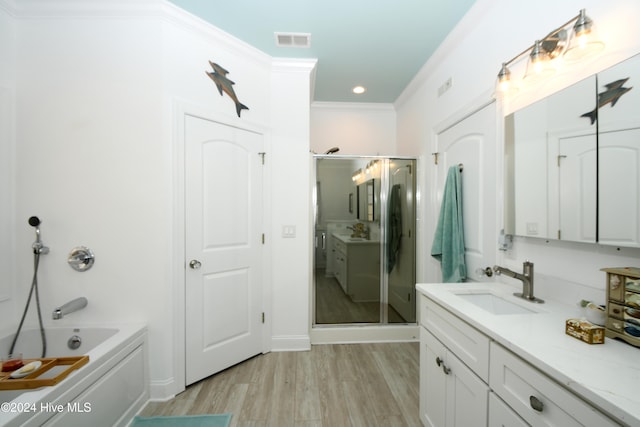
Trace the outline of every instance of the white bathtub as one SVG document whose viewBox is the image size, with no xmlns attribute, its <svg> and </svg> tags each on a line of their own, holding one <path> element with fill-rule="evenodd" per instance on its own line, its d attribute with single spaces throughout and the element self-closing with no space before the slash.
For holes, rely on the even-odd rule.
<svg viewBox="0 0 640 427">
<path fill-rule="evenodd" d="M 147 401 L 149 394 L 147 331 L 145 325 L 119 325 L 115 327 L 59 328 L 46 329 L 47 347 L 46 357 L 89 355 L 89 362 L 56 385 L 32 390 L 0 391 L 0 426 L 90 426 L 94 427 L 111 426 L 125 426 Z M 39 329 L 22 331 L 14 352 L 23 354 L 23 358 L 41 358 L 41 339 Z M 7 355 L 11 345 L 13 334 L 0 339 L 0 355 Z M 83 341 L 77 350 L 68 349 L 67 341 L 76 334 Z"/>
</svg>

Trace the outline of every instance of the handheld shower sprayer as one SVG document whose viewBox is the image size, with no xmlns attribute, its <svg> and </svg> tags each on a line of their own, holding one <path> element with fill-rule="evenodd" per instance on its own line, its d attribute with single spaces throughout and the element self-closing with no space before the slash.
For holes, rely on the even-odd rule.
<svg viewBox="0 0 640 427">
<path fill-rule="evenodd" d="M 35 228 L 36 237 L 36 241 L 33 243 L 32 247 L 35 254 L 46 254 L 49 252 L 49 248 L 43 245 L 41 239 L 40 234 L 40 230 L 39 225 L 41 224 L 41 220 L 36 216 L 29 217 L 28 223 Z"/>
<path fill-rule="evenodd" d="M 41 221 L 37 216 L 33 216 L 28 219 L 29 225 L 35 228 L 36 236 L 36 240 L 32 245 L 34 257 L 34 271 L 31 286 L 23 314 L 9 350 L 9 354 L 13 354 L 16 344 L 24 323 L 32 297 L 35 293 L 35 298 L 42 342 L 42 357 L 46 357 L 46 347 L 47 349 L 46 337 L 41 310 L 39 296 L 37 276 L 40 258 L 40 254 L 46 254 L 49 252 L 49 248 L 43 245 L 40 235 L 40 227 Z"/>
</svg>

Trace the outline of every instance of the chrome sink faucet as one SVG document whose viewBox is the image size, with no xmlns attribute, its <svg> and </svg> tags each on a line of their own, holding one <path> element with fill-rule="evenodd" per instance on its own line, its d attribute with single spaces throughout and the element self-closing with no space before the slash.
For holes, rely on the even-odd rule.
<svg viewBox="0 0 640 427">
<path fill-rule="evenodd" d="M 505 274 L 503 275 L 520 280 L 523 284 L 523 289 L 522 293 L 514 293 L 515 296 L 519 297 L 531 302 L 540 303 L 544 303 L 544 301 L 534 296 L 534 264 L 528 260 L 523 263 L 523 273 L 521 274 L 500 266 L 496 265 L 492 268 L 497 275 Z"/>
<path fill-rule="evenodd" d="M 52 314 L 52 318 L 55 320 L 61 319 L 66 315 L 79 310 L 87 306 L 88 302 L 87 298 L 81 297 L 70 301 L 63 305 L 55 309 Z"/>
</svg>

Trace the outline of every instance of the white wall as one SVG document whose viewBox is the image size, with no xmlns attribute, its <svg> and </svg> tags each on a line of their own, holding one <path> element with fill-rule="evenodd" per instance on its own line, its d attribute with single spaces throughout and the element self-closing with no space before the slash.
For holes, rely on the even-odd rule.
<svg viewBox="0 0 640 427">
<path fill-rule="evenodd" d="M 15 253 L 12 227 L 13 221 L 14 173 L 14 125 L 15 83 L 15 29 L 14 20 L 0 3 L 0 64 L 3 64 L 0 68 L 0 325 L 7 325 L 16 316 L 11 299 L 14 291 L 15 271 L 12 267 L 15 261 Z"/>
<path fill-rule="evenodd" d="M 313 266 L 311 244 L 313 233 L 309 182 L 311 171 L 309 156 L 310 87 L 309 83 L 310 63 L 300 62 L 298 67 L 283 60 L 274 61 L 272 75 L 271 120 L 273 128 L 271 165 L 273 193 L 272 202 L 272 229 L 267 238 L 271 238 L 273 246 L 271 265 L 273 294 L 272 313 L 272 350 L 293 350 L 310 349 L 310 279 Z M 295 238 L 283 238 L 283 226 L 295 226 Z"/>
<path fill-rule="evenodd" d="M 438 264 L 427 256 L 437 216 L 432 204 L 434 168 L 431 156 L 435 128 L 479 100 L 490 99 L 501 63 L 511 58 L 538 39 L 577 14 L 581 8 L 586 8 L 588 15 L 595 21 L 601 36 L 607 45 L 604 53 L 596 59 L 586 63 L 566 68 L 547 83 L 534 88 L 523 88 L 517 98 L 502 106 L 504 115 L 515 108 L 525 105 L 618 62 L 640 51 L 640 29 L 636 24 L 640 16 L 640 3 L 621 0 L 602 2 L 595 0 L 556 2 L 549 0 L 524 3 L 505 0 L 479 0 L 474 6 L 404 92 L 395 105 L 398 115 L 398 153 L 421 156 L 420 181 L 427 184 L 421 195 L 420 239 L 418 281 L 438 281 Z M 640 250 L 610 248 L 593 245 L 586 245 L 517 238 L 512 251 L 498 254 L 500 263 L 519 270 L 525 258 L 535 262 L 540 288 L 572 301 L 577 294 L 566 295 L 563 288 L 553 287 L 553 283 L 574 283 L 586 285 L 588 289 L 579 292 L 593 293 L 603 299 L 604 275 L 598 270 L 603 267 L 637 265 Z M 452 78 L 453 87 L 441 96 L 437 97 L 437 89 L 447 78 Z M 501 202 L 497 211 L 503 211 Z M 498 149 L 502 150 L 500 139 Z"/>
<path fill-rule="evenodd" d="M 337 103 L 314 102 L 311 108 L 311 150 L 316 153 L 323 154 L 329 149 L 336 146 L 341 149 L 336 155 L 363 155 L 368 156 L 383 155 L 396 155 L 396 112 L 391 104 Z"/>
<path fill-rule="evenodd" d="M 268 250 L 265 308 L 268 332 L 264 349 L 308 348 L 310 241 L 309 203 L 307 190 L 309 173 L 309 109 L 310 77 L 316 61 L 277 61 L 163 1 L 104 2 L 23 1 L 16 5 L 15 17 L 5 17 L 0 6 L 0 36 L 14 25 L 16 61 L 12 67 L 10 49 L 0 48 L 0 87 L 4 79 L 16 87 L 16 169 L 14 220 L 6 221 L 16 238 L 15 297 L 10 302 L 13 316 L 1 319 L 15 328 L 31 282 L 33 229 L 25 223 L 30 215 L 41 216 L 43 241 L 52 249 L 42 260 L 39 277 L 45 324 L 52 324 L 50 314 L 55 306 L 84 294 L 90 306 L 59 321 L 55 325 L 143 321 L 149 325 L 152 397 L 165 398 L 183 389 L 184 327 L 184 267 L 181 171 L 185 168 L 179 143 L 179 113 L 193 110 L 231 125 L 246 126 L 265 133 L 267 141 L 268 201 L 264 209 Z M 229 69 L 239 99 L 251 109 L 237 118 L 232 100 L 220 94 L 205 73 L 210 59 Z M 85 273 L 76 273 L 65 263 L 68 252 L 76 245 L 90 246 L 97 258 L 94 267 Z M 281 226 L 294 225 L 298 231 L 296 239 L 282 239 Z M 5 66 L 15 71 L 15 77 L 6 77 Z M 0 197 L 12 197 L 3 190 Z"/>
</svg>

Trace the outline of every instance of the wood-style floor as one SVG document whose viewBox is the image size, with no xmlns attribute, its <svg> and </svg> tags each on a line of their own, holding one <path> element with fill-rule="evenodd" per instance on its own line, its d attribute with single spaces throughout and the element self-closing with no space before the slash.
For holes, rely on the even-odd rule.
<svg viewBox="0 0 640 427">
<path fill-rule="evenodd" d="M 354 302 L 349 296 L 345 294 L 342 288 L 338 282 L 334 277 L 326 277 L 324 269 L 317 269 L 315 276 L 315 306 L 316 324 L 345 324 L 368 323 L 380 323 L 381 316 L 380 311 L 380 302 Z M 405 323 L 406 321 L 390 306 L 388 306 L 388 323 Z"/>
<path fill-rule="evenodd" d="M 387 427 L 420 426 L 418 405 L 419 383 L 419 343 L 376 343 L 372 344 L 344 344 L 312 346 L 311 352 L 276 352 L 260 355 L 195 384 L 169 402 L 152 402 L 141 412 L 142 416 L 171 415 L 190 415 L 210 413 L 233 413 L 231 426 L 249 427 L 268 426 L 341 427 L 358 426 L 369 427 L 382 426 Z"/>
</svg>

